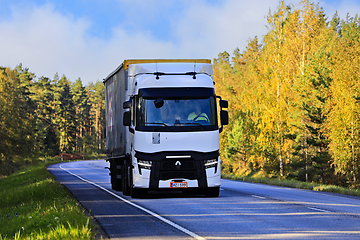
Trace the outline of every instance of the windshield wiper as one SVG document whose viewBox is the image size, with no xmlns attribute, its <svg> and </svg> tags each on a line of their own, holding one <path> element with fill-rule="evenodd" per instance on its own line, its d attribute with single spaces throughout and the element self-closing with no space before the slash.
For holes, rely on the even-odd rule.
<svg viewBox="0 0 360 240">
<path fill-rule="evenodd" d="M 171 131 L 173 131 L 168 125 L 164 123 L 151 122 L 147 122 L 144 124 L 151 124 L 162 125 L 169 129 Z"/>
<path fill-rule="evenodd" d="M 208 128 L 201 124 L 197 122 L 193 122 L 191 123 L 182 123 L 180 124 L 189 125 L 194 124 L 200 126 L 206 130 L 210 130 Z"/>
</svg>

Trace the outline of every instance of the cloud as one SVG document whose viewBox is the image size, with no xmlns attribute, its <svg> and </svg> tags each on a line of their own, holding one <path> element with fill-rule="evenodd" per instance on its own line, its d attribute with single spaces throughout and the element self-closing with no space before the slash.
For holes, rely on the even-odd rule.
<svg viewBox="0 0 360 240">
<path fill-rule="evenodd" d="M 53 77 L 55 73 L 64 74 L 71 72 L 84 60 L 81 56 L 87 51 L 86 46 L 86 30 L 90 27 L 90 23 L 84 19 L 76 20 L 70 16 L 64 16 L 56 12 L 53 5 L 48 4 L 43 6 L 30 8 L 12 7 L 12 19 L 7 21 L 0 22 L 0 31 L 2 36 L 0 39 L 0 64 L 6 66 L 13 67 L 20 63 L 37 74 Z"/>
<path fill-rule="evenodd" d="M 60 12 L 55 4 L 35 5 L 30 3 L 25 6 L 19 5 L 12 5 L 10 14 L 4 19 L 0 19 L 0 65 L 13 68 L 20 63 L 39 76 L 46 76 L 52 78 L 57 71 L 60 76 L 64 74 L 74 82 L 79 76 L 85 84 L 101 80 L 116 68 L 124 59 L 135 58 L 216 58 L 218 54 L 224 51 L 231 53 L 237 48 L 244 50 L 249 40 L 257 36 L 261 39 L 266 32 L 266 17 L 270 10 L 275 11 L 278 4 L 278 0 L 259 0 L 255 1 L 241 0 L 227 0 L 215 2 L 204 0 L 194 0 L 170 1 L 150 0 L 145 2 L 138 0 L 134 1 L 118 0 L 116 5 L 110 2 L 114 12 L 119 12 L 123 17 L 117 20 L 117 24 L 111 26 L 111 30 L 107 31 L 107 36 L 99 36 L 92 34 L 94 25 L 99 23 L 90 15 L 83 15 L 79 17 L 67 9 Z M 340 14 L 348 10 L 351 14 L 355 8 L 359 11 L 359 3 L 343 1 L 337 5 Z M 329 4 L 324 3 L 324 10 L 330 9 Z M 129 9 L 128 13 L 124 8 Z"/>
<path fill-rule="evenodd" d="M 253 39 L 257 35 L 260 39 L 266 32 L 266 18 L 270 8 L 274 10 L 279 2 L 263 0 L 259 1 L 235 0 L 223 1 L 222 5 L 218 5 L 212 6 L 203 1 L 196 1 L 189 9 L 186 13 L 183 19 L 178 22 L 175 35 L 182 39 L 181 48 L 191 55 L 195 52 L 197 57 L 201 55 L 211 58 L 216 57 L 220 52 L 227 51 L 231 54 L 237 47 L 244 49 L 249 39 Z"/>
<path fill-rule="evenodd" d="M 25 67 L 29 67 L 31 71 L 39 76 L 46 76 L 52 78 L 57 71 L 60 76 L 64 74 L 74 82 L 79 76 L 85 84 L 101 80 L 117 67 L 124 59 L 131 58 L 138 58 L 171 57 L 175 52 L 176 47 L 170 42 L 163 42 L 153 37 L 153 33 L 149 31 L 126 31 L 122 26 L 112 29 L 111 39 L 105 39 L 94 36 L 90 36 L 87 32 L 91 27 L 91 22 L 83 18 L 77 19 L 71 15 L 63 15 L 56 11 L 54 5 L 50 4 L 40 6 L 24 7 L 17 6 L 12 8 L 11 19 L 0 22 L 0 30 L 1 34 L 0 43 L 0 66 L 10 67 L 13 68 L 20 63 Z"/>
</svg>

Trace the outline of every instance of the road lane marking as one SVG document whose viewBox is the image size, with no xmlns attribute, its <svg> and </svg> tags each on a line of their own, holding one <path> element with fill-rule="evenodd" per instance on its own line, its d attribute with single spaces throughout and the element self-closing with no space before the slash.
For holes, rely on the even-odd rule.
<svg viewBox="0 0 360 240">
<path fill-rule="evenodd" d="M 306 207 L 309 209 L 316 211 L 330 213 L 330 211 L 325 210 L 317 208 L 311 207 Z M 259 196 L 255 195 L 250 195 L 253 197 L 261 199 L 266 199 L 266 197 Z"/>
<path fill-rule="evenodd" d="M 330 213 L 330 211 L 325 210 L 317 208 L 309 207 L 307 208 L 309 209 L 317 211 Z"/>
<path fill-rule="evenodd" d="M 175 223 L 153 212 L 152 211 L 138 205 L 118 195 L 99 185 L 95 183 L 85 179 L 78 175 L 71 172 L 60 165 L 59 168 L 78 178 L 83 181 L 93 185 L 102 190 L 125 202 L 157 218 L 162 221 L 179 230 L 187 234 L 196 239 L 200 240 L 204 240 L 206 239 L 194 233 Z"/>
<path fill-rule="evenodd" d="M 259 196 L 255 195 L 250 195 L 253 197 L 261 199 L 266 199 L 266 197 Z"/>
</svg>

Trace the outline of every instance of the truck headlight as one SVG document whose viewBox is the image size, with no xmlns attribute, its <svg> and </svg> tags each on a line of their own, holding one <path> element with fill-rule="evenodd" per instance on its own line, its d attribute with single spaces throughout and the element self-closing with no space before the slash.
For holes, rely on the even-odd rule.
<svg viewBox="0 0 360 240">
<path fill-rule="evenodd" d="M 204 160 L 205 169 L 215 167 L 217 167 L 218 161 L 217 159 L 210 159 L 208 160 Z"/>
<path fill-rule="evenodd" d="M 218 159 L 211 159 L 207 160 L 204 160 L 204 164 L 205 168 L 206 169 L 214 167 L 214 173 L 215 175 L 217 171 Z"/>
<path fill-rule="evenodd" d="M 146 169 L 150 170 L 152 166 L 152 161 L 142 160 L 138 160 L 138 164 L 139 168 Z"/>
</svg>

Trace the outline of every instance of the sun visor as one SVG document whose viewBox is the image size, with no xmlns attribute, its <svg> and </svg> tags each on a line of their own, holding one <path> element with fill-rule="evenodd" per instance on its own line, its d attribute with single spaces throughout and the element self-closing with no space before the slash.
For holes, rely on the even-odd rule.
<svg viewBox="0 0 360 240">
<path fill-rule="evenodd" d="M 145 89 L 140 89 L 139 92 L 139 96 L 145 98 L 156 98 L 160 97 L 167 98 L 183 98 L 187 97 L 194 98 L 207 98 L 215 95 L 215 92 L 213 88 L 147 88 Z"/>
<path fill-rule="evenodd" d="M 128 74 L 130 77 L 134 77 L 140 74 L 152 74 L 156 72 L 171 73 L 180 73 L 193 72 L 205 74 L 211 76 L 213 75 L 213 71 L 212 66 L 211 64 L 199 63 L 147 63 L 145 64 L 133 64 L 128 66 Z"/>
</svg>

